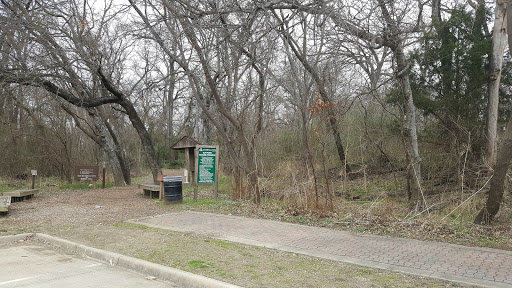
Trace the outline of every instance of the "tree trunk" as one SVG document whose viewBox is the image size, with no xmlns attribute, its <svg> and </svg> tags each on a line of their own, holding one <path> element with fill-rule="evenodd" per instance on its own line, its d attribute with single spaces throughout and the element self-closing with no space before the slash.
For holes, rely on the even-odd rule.
<svg viewBox="0 0 512 288">
<path fill-rule="evenodd" d="M 487 124 L 486 135 L 487 137 L 485 161 L 489 167 L 494 167 L 496 160 L 497 134 L 498 107 L 499 101 L 499 90 L 503 58 L 507 37 L 506 25 L 507 25 L 505 4 L 499 1 L 497 1 L 495 8 L 495 13 L 492 43 L 492 53 L 490 57 L 489 69 L 490 73 L 488 91 Z"/>
<path fill-rule="evenodd" d="M 117 137 L 109 122 L 103 116 L 103 122 L 109 133 L 113 142 L 114 152 L 120 167 L 119 167 L 123 176 L 124 181 L 127 185 L 131 185 L 131 179 L 130 168 L 128 162 L 125 157 L 121 148 L 121 146 Z"/>
<path fill-rule="evenodd" d="M 94 126 L 99 133 L 97 143 L 101 146 L 108 156 L 114 177 L 114 181 L 116 186 L 124 186 L 125 184 L 123 173 L 121 167 L 120 161 L 115 152 L 115 145 L 110 136 L 110 132 L 108 130 L 104 125 L 104 121 L 96 110 L 96 108 L 89 108 L 88 112 L 94 122 Z"/>
<path fill-rule="evenodd" d="M 169 158 L 170 162 L 174 161 L 174 150 L 170 148 L 174 143 L 174 125 L 173 121 L 174 115 L 174 93 L 176 82 L 176 70 L 174 66 L 175 64 L 174 60 L 171 59 L 168 67 L 167 72 L 169 79 L 168 83 L 167 83 L 165 92 L 167 97 L 166 113 L 168 126 L 166 138 L 167 149 L 169 149 Z"/>
<path fill-rule="evenodd" d="M 504 184 L 509 166 L 512 159 L 512 118 L 510 118 L 504 135 L 497 151 L 496 163 L 494 167 L 494 173 L 491 180 L 488 198 L 485 205 L 475 219 L 474 224 L 488 224 L 493 221 L 500 208 L 504 192 Z M 509 11 L 506 15 L 508 42 L 509 49 L 512 49 L 512 12 L 512 3 L 507 3 L 506 10 Z"/>
<path fill-rule="evenodd" d="M 404 133 L 408 140 L 406 144 L 409 157 L 409 180 L 411 184 L 410 189 L 410 205 L 416 207 L 421 208 L 425 205 L 421 189 L 422 184 L 421 171 L 421 160 L 419 152 L 417 131 L 415 109 L 408 73 L 402 73 L 403 69 L 407 69 L 406 64 L 405 57 L 401 49 L 397 49 L 395 53 L 395 57 L 397 61 L 397 77 L 402 89 L 402 93 L 405 101 L 405 122 Z"/>
<path fill-rule="evenodd" d="M 87 136 L 97 144 L 107 155 L 109 159 L 116 186 L 122 186 L 126 184 L 130 185 L 130 175 L 125 163 L 126 163 L 120 152 L 121 152 L 120 145 L 109 123 L 106 121 L 97 108 L 86 108 L 88 114 L 93 121 L 92 125 L 94 126 L 94 132 L 90 131 L 83 126 L 81 118 L 65 105 L 61 105 L 61 108 L 73 118 L 77 127 Z M 91 126 L 90 124 L 85 126 Z"/>
<path fill-rule="evenodd" d="M 404 132 L 409 141 L 407 143 L 407 147 L 409 158 L 408 168 L 410 169 L 409 178 L 411 184 L 410 199 L 410 206 L 421 209 L 425 204 L 421 189 L 422 183 L 421 168 L 420 164 L 421 160 L 419 152 L 417 131 L 416 122 L 415 108 L 411 86 L 409 78 L 409 67 L 403 49 L 403 41 L 400 35 L 400 30 L 397 23 L 393 19 L 388 9 L 387 4 L 384 0 L 378 0 L 379 5 L 384 19 L 387 25 L 386 38 L 386 44 L 393 52 L 396 62 L 395 76 L 399 82 L 402 92 L 404 102 L 405 116 L 405 123 Z"/>
<path fill-rule="evenodd" d="M 137 132 L 144 150 L 148 164 L 152 172 L 153 180 L 155 184 L 158 184 L 157 178 L 162 172 L 157 160 L 156 154 L 154 150 L 153 144 L 150 136 L 143 122 L 139 116 L 135 108 L 131 102 L 127 100 L 125 95 L 112 84 L 101 71 L 101 68 L 97 71 L 103 85 L 111 94 L 115 96 L 120 100 L 118 104 L 123 107 L 130 121 Z"/>
<path fill-rule="evenodd" d="M 441 22 L 441 0 L 432 0 L 432 10 L 431 15 L 432 23 L 434 26 Z"/>
<path fill-rule="evenodd" d="M 316 171 L 314 163 L 313 158 L 309 145 L 309 143 L 307 131 L 307 124 L 306 113 L 303 109 L 301 112 L 302 120 L 302 144 L 306 158 L 306 165 L 310 167 L 312 173 L 313 179 L 313 185 L 315 197 L 316 208 L 318 208 L 319 197 L 317 180 Z M 307 207 L 310 204 L 306 202 Z"/>
<path fill-rule="evenodd" d="M 499 146 L 496 164 L 494 167 L 494 173 L 491 180 L 488 198 L 485 205 L 477 216 L 474 222 L 476 224 L 490 224 L 498 212 L 503 198 L 504 190 L 504 185 L 508 168 L 512 159 L 512 117 L 507 125 L 507 129 Z"/>
<path fill-rule="evenodd" d="M 130 101 L 125 100 L 119 103 L 125 110 L 133 126 L 136 130 L 140 138 L 146 157 L 149 166 L 152 172 L 153 180 L 155 184 L 159 183 L 157 179 L 162 172 L 157 160 L 152 141 L 150 136 L 142 121 L 138 115 L 133 105 Z"/>
</svg>

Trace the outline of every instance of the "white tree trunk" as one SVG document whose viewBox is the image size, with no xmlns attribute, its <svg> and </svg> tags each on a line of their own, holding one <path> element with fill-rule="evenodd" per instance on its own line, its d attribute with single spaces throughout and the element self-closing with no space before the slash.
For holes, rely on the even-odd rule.
<svg viewBox="0 0 512 288">
<path fill-rule="evenodd" d="M 485 160 L 489 167 L 494 167 L 496 160 L 497 134 L 498 107 L 499 101 L 499 90 L 504 50 L 507 44 L 507 34 L 506 27 L 507 23 L 506 18 L 506 11 L 505 4 L 499 1 L 497 1 L 495 9 L 495 16 L 493 32 L 492 47 L 492 52 L 490 60 L 490 72 L 488 94 L 488 111 L 486 136 L 487 140 L 486 155 Z"/>
</svg>

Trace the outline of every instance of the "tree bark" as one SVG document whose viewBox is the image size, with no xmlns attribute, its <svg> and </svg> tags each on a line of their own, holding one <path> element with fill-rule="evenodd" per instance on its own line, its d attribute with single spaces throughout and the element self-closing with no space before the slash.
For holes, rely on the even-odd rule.
<svg viewBox="0 0 512 288">
<path fill-rule="evenodd" d="M 115 144 L 111 137 L 110 133 L 104 124 L 103 120 L 96 109 L 97 108 L 89 108 L 88 111 L 94 122 L 94 126 L 99 133 L 98 138 L 99 138 L 97 143 L 100 145 L 107 154 L 110 160 L 110 164 L 114 178 L 116 186 L 123 186 L 129 183 L 125 182 L 121 163 L 116 152 Z"/>
<path fill-rule="evenodd" d="M 401 48 L 400 48 L 395 51 L 395 58 L 397 62 L 397 78 L 400 84 L 405 104 L 405 122 L 404 133 L 408 140 L 406 144 L 408 150 L 409 160 L 408 171 L 411 185 L 410 188 L 410 205 L 421 208 L 425 205 L 421 189 L 422 184 L 421 171 L 421 158 L 419 152 L 418 139 L 417 132 L 415 107 L 408 73 L 400 73 L 407 66 L 404 54 Z"/>
<path fill-rule="evenodd" d="M 109 132 L 113 142 L 114 152 L 119 162 L 121 171 L 124 179 L 124 181 L 127 185 L 131 185 L 131 177 L 130 168 L 128 162 L 125 157 L 121 148 L 121 145 L 112 127 L 108 121 L 103 116 L 102 118 L 105 126 Z"/>
<path fill-rule="evenodd" d="M 504 192 L 504 185 L 507 173 L 512 157 L 512 117 L 507 126 L 507 129 L 499 146 L 496 164 L 494 167 L 494 173 L 490 182 L 490 188 L 488 197 L 486 203 L 477 216 L 474 221 L 475 224 L 490 224 L 498 212 L 500 208 Z"/>
<path fill-rule="evenodd" d="M 494 218 L 499 211 L 503 197 L 504 191 L 504 186 L 506 175 L 512 159 L 512 118 L 510 118 L 502 140 L 497 151 L 496 163 L 494 167 L 494 173 L 491 180 L 489 194 L 485 205 L 475 219 L 474 224 L 490 224 L 494 219 Z M 506 7 L 506 23 L 507 21 L 506 28 L 508 36 L 508 43 L 509 49 L 512 49 L 512 3 L 507 2 Z"/>
<path fill-rule="evenodd" d="M 499 96 L 499 90 L 504 50 L 506 46 L 507 36 L 506 26 L 507 26 L 505 2 L 496 1 L 495 14 L 492 41 L 492 52 L 489 65 L 490 70 L 488 92 L 487 123 L 486 135 L 487 139 L 485 161 L 489 167 L 494 167 L 496 161 L 497 131 Z"/>
</svg>

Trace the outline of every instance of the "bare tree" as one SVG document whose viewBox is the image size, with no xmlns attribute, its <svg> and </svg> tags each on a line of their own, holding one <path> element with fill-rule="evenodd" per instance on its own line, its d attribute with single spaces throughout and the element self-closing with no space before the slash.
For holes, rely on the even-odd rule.
<svg viewBox="0 0 512 288">
<path fill-rule="evenodd" d="M 422 21 L 423 3 L 419 1 L 415 2 L 393 2 L 378 0 L 376 6 L 358 3 L 359 9 L 348 9 L 352 5 L 343 6 L 343 3 L 329 5 L 322 2 L 315 5 L 299 5 L 294 1 L 289 3 L 295 9 L 299 9 L 312 14 L 323 14 L 330 18 L 340 32 L 373 44 L 374 48 L 388 47 L 393 54 L 394 58 L 393 66 L 395 79 L 399 86 L 403 101 L 404 117 L 403 131 L 405 139 L 406 153 L 408 161 L 408 172 L 409 196 L 411 207 L 424 208 L 424 198 L 422 193 L 421 160 L 419 151 L 415 108 L 409 76 L 410 66 L 405 51 L 406 46 L 412 42 L 414 33 L 418 32 Z M 411 16 L 410 10 L 417 11 L 417 15 Z M 413 8 L 412 4 L 417 4 L 418 8 Z M 380 13 L 372 13 L 376 10 Z M 364 23 L 368 23 L 365 28 Z"/>
<path fill-rule="evenodd" d="M 503 59 L 507 38 L 507 33 L 506 2 L 496 1 L 494 20 L 494 25 L 492 37 L 492 52 L 490 56 L 489 68 L 490 74 L 488 88 L 487 127 L 486 131 L 487 143 L 485 159 L 489 167 L 494 167 L 496 160 L 497 136 L 498 111 L 499 99 L 499 91 Z"/>
<path fill-rule="evenodd" d="M 117 136 L 114 132 L 110 124 L 98 107 L 86 109 L 92 123 L 89 123 L 87 119 L 78 114 L 81 111 L 75 111 L 63 103 L 61 106 L 64 111 L 73 117 L 76 126 L 86 135 L 105 151 L 109 158 L 112 171 L 114 177 L 114 181 L 117 186 L 129 185 L 131 182 L 131 178 L 129 168 L 126 159 L 122 153 L 122 149 L 118 140 Z"/>
<path fill-rule="evenodd" d="M 496 162 L 493 168 L 494 172 L 490 184 L 490 188 L 487 200 L 484 206 L 476 217 L 474 221 L 475 224 L 490 224 L 494 219 L 499 210 L 502 203 L 505 186 L 506 175 L 512 159 L 512 118 L 510 118 L 504 134 L 497 150 Z M 506 32 L 508 36 L 508 42 L 509 50 L 512 50 L 512 2 L 506 2 L 506 19 L 503 20 L 506 22 Z"/>
<path fill-rule="evenodd" d="M 25 51 L 29 53 L 29 60 L 25 62 L 13 62 L 11 68 L 3 67 L 0 71 L 0 82 L 13 83 L 41 88 L 78 107 L 87 107 L 91 108 L 112 103 L 118 104 L 126 114 L 140 137 L 143 146 L 155 181 L 161 171 L 156 159 L 152 141 L 133 104 L 129 99 L 103 70 L 109 69 L 114 76 L 116 63 L 122 62 L 123 55 L 113 46 L 116 39 L 111 39 L 110 43 L 101 37 L 107 32 L 109 22 L 105 20 L 111 16 L 107 8 L 98 22 L 98 29 L 94 31 L 88 27 L 93 23 L 87 23 L 84 15 L 76 2 L 39 4 L 35 3 L 33 8 L 23 6 L 15 1 L 10 4 L 5 4 L 10 11 L 8 18 L 1 19 L 2 23 L 18 33 L 26 33 L 29 37 L 32 48 Z M 13 40 L 9 45 L 15 46 L 17 42 Z M 93 83 L 99 83 L 101 88 L 96 87 Z M 102 89 L 108 93 L 98 93 Z"/>
<path fill-rule="evenodd" d="M 181 30 L 175 33 L 182 33 L 191 49 L 177 53 L 171 49 L 161 34 L 157 32 L 148 15 L 140 9 L 134 1 L 129 2 L 150 31 L 151 35 L 170 59 L 176 62 L 188 77 L 193 96 L 205 115 L 216 130 L 223 138 L 228 150 L 226 154 L 231 156 L 233 160 L 246 174 L 253 193 L 255 202 L 259 203 L 261 198 L 258 181 L 258 170 L 255 157 L 255 148 L 258 135 L 263 128 L 264 99 L 266 90 L 265 77 L 266 66 L 261 57 L 257 57 L 254 50 L 259 39 L 252 39 L 252 31 L 257 9 L 245 9 L 241 14 L 231 17 L 223 16 L 232 13 L 223 11 L 213 3 L 202 3 L 193 7 L 185 2 L 172 3 L 166 0 L 161 3 L 165 8 L 167 17 L 171 15 L 178 21 Z M 245 80 L 252 77 L 245 67 L 250 67 L 258 76 L 257 94 L 251 89 L 242 92 L 241 87 Z M 241 28 L 237 31 L 236 40 L 231 27 Z M 215 111 L 210 107 L 209 98 L 215 103 Z M 154 8 L 160 4 L 148 3 L 148 8 Z M 225 48 L 221 50 L 207 49 L 214 46 Z M 185 52 L 191 56 L 185 58 Z M 164 15 L 156 15 L 160 18 Z M 217 115 L 211 112 L 216 111 Z"/>
<path fill-rule="evenodd" d="M 346 161 L 346 157 L 343 145 L 341 141 L 341 134 L 339 130 L 338 122 L 334 108 L 335 104 L 328 92 L 326 88 L 326 82 L 320 74 L 317 67 L 313 66 L 307 56 L 307 51 L 302 51 L 290 32 L 290 28 L 287 23 L 289 18 L 285 20 L 283 13 L 280 17 L 277 13 L 274 13 L 275 18 L 280 22 L 283 28 L 279 30 L 283 37 L 284 41 L 290 48 L 293 53 L 311 75 L 314 80 L 322 100 L 329 105 L 326 109 L 328 119 L 329 127 L 334 138 L 337 150 L 338 156 L 346 173 L 350 172 L 350 169 Z"/>
<path fill-rule="evenodd" d="M 319 189 L 317 173 L 309 138 L 309 134 L 311 119 L 310 109 L 316 99 L 313 99 L 314 81 L 308 72 L 290 49 L 289 44 L 284 46 L 287 60 L 285 71 L 279 80 L 280 84 L 283 88 L 291 96 L 286 98 L 298 112 L 300 116 L 301 137 L 304 156 L 304 160 L 306 165 L 309 178 L 313 180 L 313 186 L 316 208 L 318 208 L 320 194 Z M 303 19 L 301 24 L 303 32 L 301 46 L 302 55 L 306 55 L 308 38 L 307 29 L 307 19 Z M 317 58 L 321 54 L 317 53 Z"/>
</svg>

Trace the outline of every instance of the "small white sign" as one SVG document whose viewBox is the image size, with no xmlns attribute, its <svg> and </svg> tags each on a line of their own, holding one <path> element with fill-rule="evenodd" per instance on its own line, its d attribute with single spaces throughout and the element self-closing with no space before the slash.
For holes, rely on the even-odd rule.
<svg viewBox="0 0 512 288">
<path fill-rule="evenodd" d="M 31 170 L 31 175 L 33 176 L 37 176 L 37 170 Z"/>
</svg>

